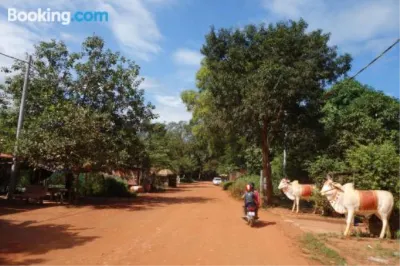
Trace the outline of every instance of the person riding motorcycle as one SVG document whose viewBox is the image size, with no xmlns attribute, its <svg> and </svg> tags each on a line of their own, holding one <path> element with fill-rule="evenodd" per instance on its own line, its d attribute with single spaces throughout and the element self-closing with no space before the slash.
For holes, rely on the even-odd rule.
<svg viewBox="0 0 400 266">
<path fill-rule="evenodd" d="M 251 182 L 246 185 L 246 191 L 242 198 L 244 198 L 244 214 L 246 217 L 247 213 L 247 209 L 249 206 L 253 206 L 256 208 L 255 211 L 255 216 L 256 220 L 258 217 L 258 213 L 259 201 L 259 197 L 258 193 L 255 189 L 255 186 L 253 182 Z"/>
</svg>

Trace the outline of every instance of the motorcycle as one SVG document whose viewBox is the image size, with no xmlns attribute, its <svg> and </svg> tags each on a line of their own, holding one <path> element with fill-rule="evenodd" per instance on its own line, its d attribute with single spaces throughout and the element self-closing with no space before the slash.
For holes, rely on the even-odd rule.
<svg viewBox="0 0 400 266">
<path fill-rule="evenodd" d="M 257 221 L 255 220 L 257 220 L 255 216 L 256 206 L 249 206 L 248 205 L 247 210 L 245 218 L 247 222 L 248 225 L 250 225 L 250 227 L 253 227 L 255 222 Z"/>
</svg>

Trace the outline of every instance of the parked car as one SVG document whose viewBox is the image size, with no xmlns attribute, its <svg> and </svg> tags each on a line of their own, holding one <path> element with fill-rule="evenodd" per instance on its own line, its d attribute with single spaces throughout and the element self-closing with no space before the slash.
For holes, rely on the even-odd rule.
<svg viewBox="0 0 400 266">
<path fill-rule="evenodd" d="M 219 177 L 214 177 L 213 182 L 214 185 L 218 185 L 222 183 L 222 179 Z"/>
</svg>

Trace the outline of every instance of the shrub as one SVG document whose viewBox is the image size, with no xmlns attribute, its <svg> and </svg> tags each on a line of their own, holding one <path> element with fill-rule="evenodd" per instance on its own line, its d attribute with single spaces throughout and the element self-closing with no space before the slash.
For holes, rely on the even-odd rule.
<svg viewBox="0 0 400 266">
<path fill-rule="evenodd" d="M 398 176 L 398 172 L 400 167 L 400 158 L 396 151 L 396 146 L 390 142 L 386 142 L 382 144 L 377 144 L 361 145 L 347 151 L 346 156 L 346 161 L 352 169 L 358 170 L 358 172 L 349 178 L 346 182 L 354 182 L 357 189 L 362 189 L 385 190 L 390 191 L 395 196 L 395 208 L 398 209 L 399 205 L 400 181 Z"/>
<path fill-rule="evenodd" d="M 253 182 L 255 185 L 255 189 L 260 190 L 260 180 L 259 176 L 255 175 L 246 175 L 239 178 L 231 185 L 230 184 L 229 191 L 230 191 L 232 196 L 236 198 L 241 198 L 242 194 L 244 193 L 245 187 L 248 182 Z"/>
<path fill-rule="evenodd" d="M 226 181 L 228 182 L 224 182 L 222 186 L 223 188 L 223 190 L 228 190 L 229 189 L 231 185 L 233 185 L 234 182 L 232 181 Z"/>
<path fill-rule="evenodd" d="M 127 183 L 119 177 L 106 177 L 106 179 L 103 175 L 96 173 L 90 173 L 85 175 L 87 176 L 79 175 L 80 182 L 79 191 L 81 195 L 91 196 L 112 197 L 128 197 L 135 196 L 135 193 L 130 192 Z"/>
<path fill-rule="evenodd" d="M 105 196 L 114 197 L 129 197 L 133 194 L 129 191 L 127 183 L 123 180 L 117 177 L 113 177 L 115 178 L 105 178 L 104 187 Z"/>
<path fill-rule="evenodd" d="M 31 184 L 30 176 L 30 172 L 26 170 L 21 170 L 20 177 L 18 181 L 18 186 L 24 187 Z"/>
<path fill-rule="evenodd" d="M 193 183 L 194 182 L 192 178 L 188 177 L 184 177 L 186 178 L 181 178 L 180 181 L 182 183 Z"/>
<path fill-rule="evenodd" d="M 333 210 L 329 202 L 325 196 L 321 195 L 319 191 L 317 189 L 313 190 L 310 200 L 313 204 L 315 209 L 316 206 L 318 208 L 317 211 L 320 210 L 322 211 L 322 215 L 329 215 L 331 214 Z"/>
<path fill-rule="evenodd" d="M 326 176 L 328 172 L 337 171 L 339 172 L 347 170 L 347 168 L 344 162 L 343 162 L 338 159 L 333 159 L 326 155 L 321 155 L 323 156 L 318 156 L 315 161 L 311 162 L 308 162 L 308 171 L 310 174 L 314 182 L 318 187 L 322 187 L 323 183 L 326 181 Z"/>
</svg>

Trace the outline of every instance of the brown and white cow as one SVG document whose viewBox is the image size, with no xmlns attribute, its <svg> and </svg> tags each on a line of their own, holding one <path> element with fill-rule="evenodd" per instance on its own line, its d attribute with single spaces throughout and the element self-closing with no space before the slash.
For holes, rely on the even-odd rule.
<svg viewBox="0 0 400 266">
<path fill-rule="evenodd" d="M 375 213 L 382 221 L 382 227 L 380 235 L 382 239 L 389 230 L 388 223 L 393 207 L 394 201 L 392 193 L 380 190 L 355 190 L 353 183 L 347 183 L 343 185 L 336 183 L 329 177 L 321 189 L 321 194 L 326 196 L 335 211 L 341 214 L 347 214 L 346 224 L 346 228 L 344 232 L 344 236 L 349 235 L 350 228 L 353 223 L 355 214 L 365 216 L 367 220 Z"/>
<path fill-rule="evenodd" d="M 281 189 L 284 193 L 289 199 L 293 200 L 293 204 L 292 211 L 293 212 L 295 208 L 296 205 L 297 207 L 297 214 L 299 211 L 299 205 L 300 199 L 304 199 L 309 200 L 312 194 L 312 191 L 316 188 L 315 185 L 311 184 L 301 184 L 296 180 L 290 182 L 290 180 L 286 178 L 283 178 L 280 182 L 278 189 Z"/>
</svg>

